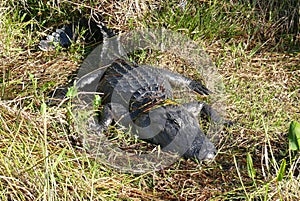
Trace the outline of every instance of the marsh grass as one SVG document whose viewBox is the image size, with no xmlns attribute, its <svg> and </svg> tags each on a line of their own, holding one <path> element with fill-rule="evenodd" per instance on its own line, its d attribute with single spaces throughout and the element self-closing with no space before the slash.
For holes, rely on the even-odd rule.
<svg viewBox="0 0 300 201">
<path fill-rule="evenodd" d="M 300 66 L 299 49 L 291 45 L 299 41 L 299 33 L 289 32 L 295 29 L 287 29 L 284 33 L 276 31 L 281 28 L 276 17 L 260 16 L 256 6 L 236 1 L 189 1 L 184 9 L 177 1 L 133 1 L 129 1 L 98 3 L 92 2 L 84 4 L 76 1 L 61 1 L 59 5 L 54 1 L 1 1 L 0 6 L 0 82 L 1 95 L 0 109 L 0 200 L 107 200 L 111 199 L 124 200 L 186 200 L 194 199 L 203 200 L 296 200 L 299 196 L 300 178 L 299 174 L 300 160 L 299 153 L 289 151 L 287 134 L 290 121 L 300 119 L 299 90 Z M 90 14 L 90 8 L 98 8 L 103 14 L 103 20 L 118 32 L 126 31 L 137 26 L 163 26 L 172 30 L 182 32 L 203 45 L 222 75 L 226 90 L 226 117 L 237 122 L 233 127 L 226 128 L 220 133 L 219 152 L 214 162 L 201 164 L 182 159 L 171 166 L 160 171 L 138 175 L 121 173 L 96 159 L 80 146 L 69 115 L 70 105 L 47 106 L 48 93 L 56 87 L 65 85 L 76 72 L 86 50 L 84 44 L 73 44 L 70 50 L 61 49 L 54 52 L 40 52 L 36 46 L 41 38 L 50 32 L 49 27 L 58 26 L 77 17 Z M 189 68 L 177 58 L 171 55 L 158 55 L 152 52 L 141 52 L 134 59 L 155 64 L 164 64 L 172 69 L 185 72 Z M 120 130 L 115 130 L 115 141 L 125 147 L 134 144 Z"/>
</svg>

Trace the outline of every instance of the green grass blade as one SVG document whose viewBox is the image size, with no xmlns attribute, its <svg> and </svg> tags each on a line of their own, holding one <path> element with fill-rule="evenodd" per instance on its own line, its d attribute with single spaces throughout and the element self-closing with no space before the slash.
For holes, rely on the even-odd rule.
<svg viewBox="0 0 300 201">
<path fill-rule="evenodd" d="M 256 170 L 254 169 L 252 157 L 251 157 L 250 153 L 247 153 L 247 168 L 249 176 L 254 180 L 254 178 L 256 174 Z"/>
<path fill-rule="evenodd" d="M 300 124 L 298 122 L 294 121 L 292 121 L 290 125 L 288 137 L 289 141 L 289 147 L 290 149 L 295 151 L 298 150 L 299 152 L 300 148 Z"/>
<path fill-rule="evenodd" d="M 286 161 L 284 158 L 283 161 L 281 163 L 280 168 L 277 175 L 277 181 L 282 181 L 282 179 L 283 179 L 286 167 Z"/>
</svg>

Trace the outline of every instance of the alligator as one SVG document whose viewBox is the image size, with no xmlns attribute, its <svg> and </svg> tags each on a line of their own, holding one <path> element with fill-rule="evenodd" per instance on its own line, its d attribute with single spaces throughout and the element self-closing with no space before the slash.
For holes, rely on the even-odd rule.
<svg viewBox="0 0 300 201">
<path fill-rule="evenodd" d="M 102 131 L 107 130 L 108 126 L 116 122 L 128 128 L 131 128 L 131 132 L 139 138 L 148 142 L 161 146 L 164 150 L 179 154 L 185 158 L 189 158 L 200 161 L 213 159 L 216 155 L 217 151 L 214 145 L 201 129 L 199 123 L 199 117 L 203 116 L 213 122 L 218 123 L 223 122 L 222 118 L 211 106 L 204 102 L 192 102 L 181 104 L 175 102 L 173 96 L 173 86 L 185 86 L 197 93 L 204 96 L 213 93 L 201 83 L 184 76 L 165 69 L 156 68 L 151 66 L 140 66 L 125 59 L 118 58 L 106 66 L 104 71 L 98 75 L 100 80 L 97 86 L 97 92 L 103 93 L 102 100 L 103 108 L 98 120 L 100 127 Z M 58 29 L 44 40 L 40 41 L 40 48 L 44 50 L 54 49 L 53 42 L 68 48 L 74 38 L 73 25 L 66 25 L 63 29 Z M 112 34 L 102 27 L 103 26 L 98 26 L 102 35 L 99 39 Z"/>
</svg>

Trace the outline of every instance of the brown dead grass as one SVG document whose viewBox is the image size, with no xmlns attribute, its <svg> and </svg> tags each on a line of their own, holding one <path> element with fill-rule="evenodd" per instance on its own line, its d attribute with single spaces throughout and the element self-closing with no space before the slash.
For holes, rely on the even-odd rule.
<svg viewBox="0 0 300 201">
<path fill-rule="evenodd" d="M 273 200 L 281 197 L 285 200 L 292 200 L 300 197 L 297 187 L 299 187 L 299 165 L 296 169 L 292 178 L 286 177 L 283 182 L 275 182 L 278 167 L 272 161 L 271 151 L 279 165 L 282 158 L 289 160 L 286 153 L 287 147 L 287 130 L 290 120 L 300 120 L 300 93 L 299 85 L 300 71 L 299 67 L 300 59 L 299 53 L 292 54 L 263 52 L 250 57 L 251 52 L 244 51 L 227 44 L 221 45 L 217 42 L 206 45 L 207 51 L 218 67 L 219 71 L 222 75 L 227 90 L 226 99 L 227 117 L 238 122 L 234 127 L 223 130 L 221 134 L 222 138 L 218 145 L 219 153 L 214 162 L 210 163 L 196 164 L 195 162 L 182 160 L 159 172 L 153 172 L 143 175 L 122 174 L 99 163 L 78 147 L 74 147 L 68 136 L 73 135 L 72 130 L 68 129 L 68 119 L 64 108 L 48 108 L 47 125 L 48 144 L 44 144 L 43 117 L 39 111 L 41 101 L 35 94 L 32 82 L 29 78 L 29 74 L 33 74 L 38 84 L 38 90 L 47 83 L 53 83 L 44 92 L 49 92 L 55 87 L 64 85 L 80 65 L 80 60 L 73 60 L 68 53 L 62 52 L 58 54 L 54 52 L 44 53 L 30 49 L 25 51 L 7 51 L 6 47 L 2 40 L 0 44 L 1 60 L 1 76 L 5 82 L 1 83 L 2 95 L 7 101 L 0 100 L 0 125 L 1 139 L 0 182 L 2 191 L 8 199 L 33 200 L 43 195 L 46 169 L 46 155 L 40 150 L 48 150 L 49 180 L 53 182 L 49 189 L 56 193 L 54 198 L 92 199 L 97 200 L 113 198 L 118 199 L 149 200 L 220 200 L 245 199 L 245 194 L 238 175 L 238 171 L 249 195 L 257 199 L 259 195 L 264 196 L 266 183 L 269 183 L 268 199 Z M 125 31 L 131 23 L 129 19 L 137 18 L 148 9 L 157 9 L 158 3 L 151 1 L 147 3 L 140 1 L 124 1 L 111 4 L 103 4 L 98 8 L 106 12 L 110 26 L 118 30 Z M 155 62 L 165 64 L 168 68 L 181 69 L 186 72 L 187 65 L 178 58 L 171 55 L 163 55 Z M 251 154 L 256 172 L 256 188 L 248 174 L 246 156 L 247 152 Z M 17 47 L 21 44 L 17 41 L 10 46 Z M 2 31 L 0 35 L 4 39 L 6 34 Z"/>
</svg>

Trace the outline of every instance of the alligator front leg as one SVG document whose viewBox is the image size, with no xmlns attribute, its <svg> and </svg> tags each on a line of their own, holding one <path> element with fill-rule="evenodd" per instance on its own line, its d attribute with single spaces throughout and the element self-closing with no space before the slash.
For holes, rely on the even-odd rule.
<svg viewBox="0 0 300 201">
<path fill-rule="evenodd" d="M 197 118 L 200 116 L 202 117 L 211 123 L 207 134 L 210 140 L 215 143 L 219 141 L 220 137 L 219 135 L 218 137 L 218 131 L 220 131 L 221 126 L 231 126 L 235 123 L 233 121 L 224 119 L 220 114 L 209 105 L 203 102 L 193 102 L 189 103 L 183 104 L 183 107 L 191 113 Z"/>
<path fill-rule="evenodd" d="M 226 126 L 228 126 L 232 125 L 232 121 L 228 120 L 224 120 L 220 114 L 214 109 L 209 105 L 204 102 L 189 102 L 191 103 L 187 103 L 183 104 L 183 107 L 193 114 L 196 117 L 201 116 L 205 118 L 205 119 L 217 124 L 222 124 Z"/>
<path fill-rule="evenodd" d="M 100 119 L 99 124 L 101 128 L 101 132 L 108 130 L 108 127 L 112 124 L 114 119 L 111 108 L 110 104 L 105 104 L 100 114 Z"/>
<path fill-rule="evenodd" d="M 200 116 L 200 115 L 205 117 L 205 119 L 213 121 L 215 123 L 221 123 L 222 121 L 222 119 L 218 112 L 215 110 L 209 105 L 203 102 L 189 102 L 191 103 L 186 103 L 182 105 L 184 108 L 190 112 L 196 117 Z"/>
<path fill-rule="evenodd" d="M 129 111 L 123 106 L 119 104 L 113 103 L 109 103 L 105 105 L 104 106 L 100 113 L 99 119 L 99 123 L 101 130 L 101 132 L 106 131 L 107 131 L 109 126 L 113 124 L 113 122 L 120 124 L 125 127 L 129 128 L 130 127 L 131 119 Z"/>
</svg>

